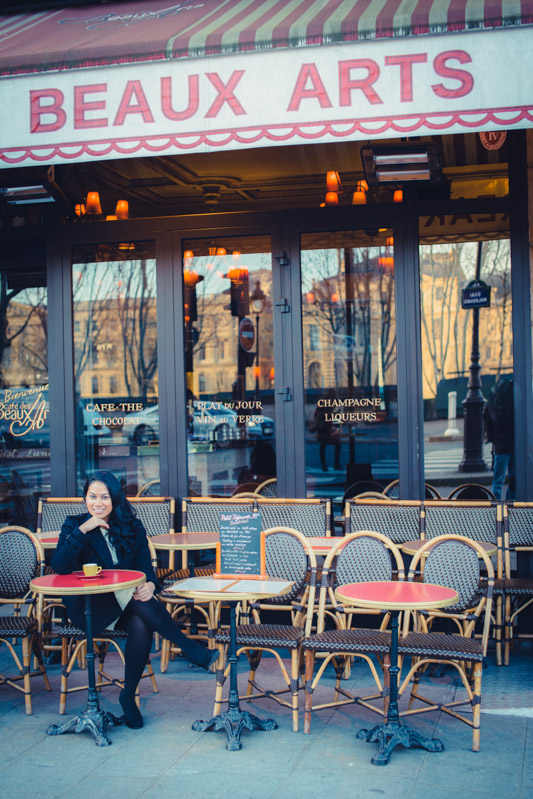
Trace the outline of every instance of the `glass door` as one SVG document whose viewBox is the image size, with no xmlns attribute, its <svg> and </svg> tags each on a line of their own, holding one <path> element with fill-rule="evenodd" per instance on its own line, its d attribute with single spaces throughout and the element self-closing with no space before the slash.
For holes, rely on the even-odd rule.
<svg viewBox="0 0 533 799">
<path fill-rule="evenodd" d="M 274 397 L 274 367 L 271 245 L 269 236 L 232 237 L 212 239 L 190 239 L 183 242 L 183 263 L 185 362 L 188 417 L 187 452 L 190 495 L 228 496 L 245 491 L 251 491 L 268 481 L 275 492 L 276 466 L 276 415 Z"/>
<path fill-rule="evenodd" d="M 304 233 L 301 237 L 301 255 L 305 408 L 305 443 L 307 496 L 342 498 L 347 491 L 381 490 L 398 476 L 397 356 L 396 351 L 394 243 L 391 229 Z"/>
</svg>

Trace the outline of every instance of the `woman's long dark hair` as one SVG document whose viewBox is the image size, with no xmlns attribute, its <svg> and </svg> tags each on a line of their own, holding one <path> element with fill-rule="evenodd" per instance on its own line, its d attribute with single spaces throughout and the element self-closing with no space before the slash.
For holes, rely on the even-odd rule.
<svg viewBox="0 0 533 799">
<path fill-rule="evenodd" d="M 133 528 L 136 517 L 135 511 L 127 499 L 119 482 L 112 473 L 105 471 L 100 471 L 94 473 L 86 482 L 83 489 L 83 497 L 86 498 L 91 484 L 98 481 L 105 485 L 109 493 L 112 504 L 112 510 L 109 520 L 109 540 L 116 550 L 118 555 L 123 555 L 134 547 L 136 539 Z"/>
</svg>

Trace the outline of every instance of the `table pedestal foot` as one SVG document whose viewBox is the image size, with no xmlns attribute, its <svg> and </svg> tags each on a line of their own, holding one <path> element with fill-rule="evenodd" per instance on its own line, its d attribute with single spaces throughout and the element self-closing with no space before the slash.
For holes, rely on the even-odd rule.
<svg viewBox="0 0 533 799">
<path fill-rule="evenodd" d="M 94 737 L 97 746 L 109 746 L 113 742 L 106 736 L 106 730 L 107 726 L 120 726 L 124 723 L 123 718 L 117 718 L 111 713 L 100 711 L 92 711 L 87 709 L 80 714 L 70 719 L 61 725 L 52 724 L 46 729 L 46 734 L 52 736 L 60 735 L 74 729 L 74 733 L 79 733 L 86 729 L 90 731 Z"/>
<path fill-rule="evenodd" d="M 357 738 L 370 742 L 379 742 L 378 752 L 371 760 L 372 764 L 379 766 L 388 764 L 392 752 L 397 745 L 401 745 L 406 748 L 415 747 L 423 748 L 430 752 L 440 752 L 444 750 L 444 745 L 442 741 L 436 738 L 430 739 L 422 735 L 412 728 L 396 723 L 386 723 L 369 730 L 362 729 L 357 734 Z"/>
<path fill-rule="evenodd" d="M 214 717 L 208 721 L 199 720 L 193 723 L 192 728 L 194 731 L 201 732 L 212 730 L 217 731 L 221 729 L 225 729 L 228 739 L 225 747 L 231 751 L 236 751 L 242 748 L 240 736 L 243 729 L 254 730 L 263 730 L 267 731 L 277 729 L 278 725 L 276 721 L 272 719 L 263 719 L 240 709 L 231 709 Z"/>
</svg>

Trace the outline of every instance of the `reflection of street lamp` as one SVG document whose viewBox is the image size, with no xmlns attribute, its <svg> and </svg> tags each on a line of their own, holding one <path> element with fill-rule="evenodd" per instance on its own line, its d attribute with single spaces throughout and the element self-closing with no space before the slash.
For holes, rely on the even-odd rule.
<svg viewBox="0 0 533 799">
<path fill-rule="evenodd" d="M 259 400 L 259 378 L 260 374 L 259 353 L 259 329 L 260 315 L 264 309 L 266 301 L 266 296 L 260 286 L 260 281 L 256 281 L 254 291 L 250 294 L 251 305 L 252 309 L 256 315 L 256 366 L 254 370 L 255 378 L 255 400 Z"/>
</svg>

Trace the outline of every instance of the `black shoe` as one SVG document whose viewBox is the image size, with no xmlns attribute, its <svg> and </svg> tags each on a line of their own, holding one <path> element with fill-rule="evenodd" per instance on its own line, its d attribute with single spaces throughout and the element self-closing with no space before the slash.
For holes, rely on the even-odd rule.
<svg viewBox="0 0 533 799">
<path fill-rule="evenodd" d="M 220 654 L 218 648 L 210 651 L 206 664 L 198 664 L 206 671 L 210 671 L 211 666 L 218 660 Z"/>
<path fill-rule="evenodd" d="M 124 711 L 124 722 L 130 729 L 138 729 L 143 727 L 143 718 L 135 702 L 135 698 L 127 695 L 122 689 L 119 696 L 119 701 Z"/>
</svg>

